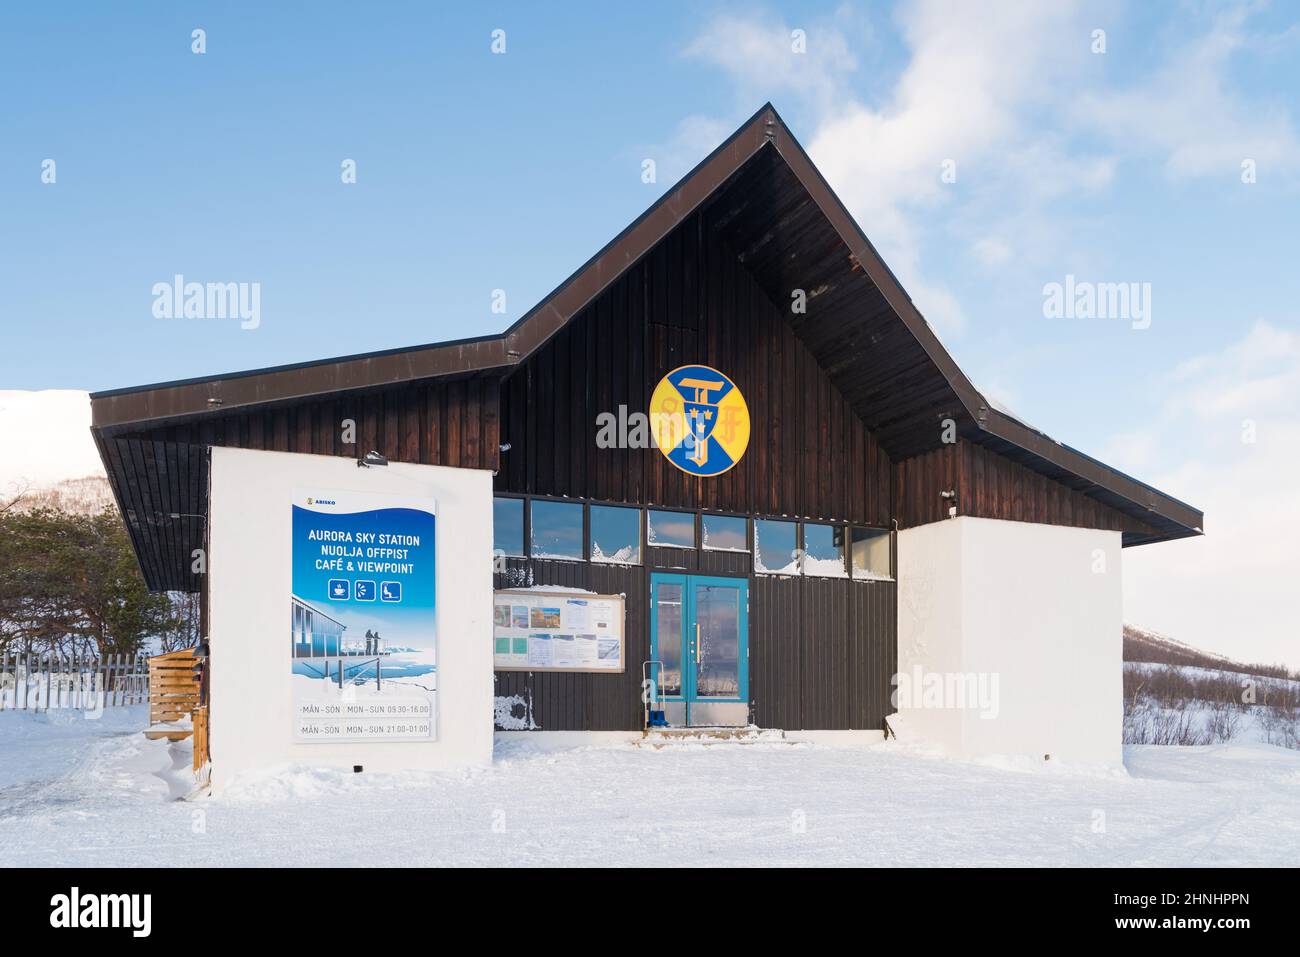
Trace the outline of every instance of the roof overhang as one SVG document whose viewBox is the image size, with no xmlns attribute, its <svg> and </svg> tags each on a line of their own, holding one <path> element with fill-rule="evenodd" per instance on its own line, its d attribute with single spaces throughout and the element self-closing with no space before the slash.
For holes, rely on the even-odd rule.
<svg viewBox="0 0 1300 957">
<path fill-rule="evenodd" d="M 942 419 L 954 417 L 963 436 L 1139 519 L 1153 534 L 1124 536 L 1127 545 L 1201 534 L 1201 511 L 1063 444 L 994 408 L 961 370 L 772 106 L 768 103 L 643 214 L 502 334 L 92 394 L 92 427 L 112 477 L 114 456 L 131 455 L 139 468 L 146 468 L 147 430 L 174 422 L 356 390 L 369 390 L 427 378 L 509 370 L 536 351 L 615 280 L 697 210 L 777 303 L 788 304 L 792 287 L 809 292 L 808 313 L 791 319 L 800 336 L 896 462 L 938 445 Z M 145 447 L 108 448 L 115 442 L 145 443 Z M 165 508 L 168 496 L 160 490 L 158 506 Z"/>
</svg>

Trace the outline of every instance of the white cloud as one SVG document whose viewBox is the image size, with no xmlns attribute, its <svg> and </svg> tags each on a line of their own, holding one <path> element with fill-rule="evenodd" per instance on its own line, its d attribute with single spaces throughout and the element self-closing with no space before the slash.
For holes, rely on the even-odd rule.
<svg viewBox="0 0 1300 957">
<path fill-rule="evenodd" d="M 867 42 L 868 34 L 861 24 L 852 24 L 848 8 L 843 8 L 835 18 L 808 23 L 785 22 L 768 13 L 742 16 L 728 14 L 712 18 L 684 50 L 685 56 L 715 65 L 725 71 L 744 107 L 751 110 L 766 98 L 769 90 L 777 89 L 795 94 L 814 105 L 829 105 L 842 92 L 846 76 L 859 66 L 851 47 Z M 797 28 L 804 31 L 804 52 L 795 52 L 793 34 Z"/>
<path fill-rule="evenodd" d="M 990 266 L 1002 265 L 1009 261 L 1013 255 L 1011 247 L 1001 239 L 993 236 L 983 236 L 972 245 L 972 251 L 979 261 L 985 265 Z"/>
<path fill-rule="evenodd" d="M 1143 461 L 1180 459 L 1184 463 L 1155 478 L 1156 487 L 1174 489 L 1206 514 L 1206 535 L 1202 538 L 1131 549 L 1125 551 L 1125 599 L 1127 619 L 1207 649 L 1253 660 L 1282 660 L 1300 666 L 1300 647 L 1293 622 L 1295 585 L 1300 579 L 1300 484 L 1300 418 L 1300 333 L 1258 321 L 1246 336 L 1217 355 L 1201 356 L 1174 369 L 1164 380 L 1168 395 L 1158 418 L 1144 430 L 1121 437 L 1102 458 L 1128 469 Z"/>
<path fill-rule="evenodd" d="M 1235 54 L 1245 49 L 1269 52 L 1287 46 L 1286 36 L 1252 36 L 1245 30 L 1254 5 L 1231 5 L 1208 22 L 1191 15 L 1179 21 L 1184 40 L 1158 49 L 1147 71 L 1115 88 L 1104 87 L 1107 63 L 1137 42 L 1122 43 L 1124 18 L 1115 8 L 1026 0 L 988 5 L 921 0 L 901 6 L 896 20 L 908 57 L 898 75 L 883 74 L 872 60 L 877 34 L 845 5 L 828 19 L 808 25 L 809 53 L 790 53 L 790 30 L 802 25 L 769 13 L 711 19 L 685 50 L 686 55 L 725 72 L 747 111 L 764 99 L 793 100 L 813 125 L 808 151 L 935 328 L 945 338 L 958 337 L 968 323 L 964 309 L 922 254 L 928 223 L 939 219 L 989 268 L 1015 269 L 1077 256 L 1071 232 L 1052 219 L 1051 203 L 1110 188 L 1120 162 L 1157 157 L 1174 176 L 1220 176 L 1239 171 L 1242 158 L 1256 159 L 1262 177 L 1300 162 L 1300 153 L 1289 114 L 1280 107 L 1235 95 L 1229 78 Z M 1109 52 L 1099 57 L 1088 49 L 1098 16 L 1114 27 Z M 957 183 L 944 183 L 939 175 L 944 160 L 956 161 Z M 1014 256 L 998 235 L 1019 237 Z"/>
<path fill-rule="evenodd" d="M 1074 160 L 1051 138 L 1024 138 L 1025 113 L 1045 102 L 1045 94 L 1072 59 L 1055 45 L 1041 43 L 1043 35 L 1069 29 L 1086 38 L 1073 4 L 1044 4 L 1030 1 L 989 6 L 922 2 L 902 11 L 899 25 L 911 58 L 878 106 L 870 105 L 855 84 L 861 72 L 845 29 L 848 14 L 809 30 L 809 55 L 790 55 L 788 40 L 793 25 L 768 17 L 715 19 L 687 49 L 687 54 L 723 69 L 739 90 L 754 91 L 751 102 L 779 94 L 793 95 L 818 121 L 808 145 L 810 154 L 939 333 L 959 335 L 967 323 L 963 309 L 945 285 L 922 268 L 916 213 L 949 201 L 985 177 L 1016 181 L 1015 192 L 1024 196 L 1045 189 L 1052 195 L 1084 183 L 1107 182 L 1107 166 L 1089 158 Z M 956 163 L 957 183 L 942 181 L 945 161 Z"/>
<path fill-rule="evenodd" d="M 1149 474 L 1153 468 L 1153 443 L 1151 433 L 1140 429 L 1112 435 L 1109 439 L 1103 460 L 1114 465 L 1131 474 L 1138 475 Z"/>
<path fill-rule="evenodd" d="M 1208 30 L 1172 49 L 1159 69 L 1141 85 L 1130 89 L 1087 93 L 1082 99 L 1082 118 L 1130 155 L 1154 154 L 1163 158 L 1165 170 L 1172 179 L 1239 176 L 1243 159 L 1254 159 L 1262 176 L 1293 173 L 1300 165 L 1300 144 L 1286 108 L 1234 93 L 1229 76 L 1233 57 L 1244 52 L 1269 51 L 1286 37 L 1251 36 L 1245 27 L 1253 7 L 1243 4 L 1228 7 L 1215 18 Z"/>
</svg>

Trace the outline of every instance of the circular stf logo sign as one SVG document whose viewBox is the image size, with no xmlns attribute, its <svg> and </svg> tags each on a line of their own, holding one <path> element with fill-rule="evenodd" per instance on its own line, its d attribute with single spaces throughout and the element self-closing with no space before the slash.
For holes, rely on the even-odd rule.
<svg viewBox="0 0 1300 957">
<path fill-rule="evenodd" d="M 708 366 L 688 364 L 671 371 L 659 382 L 651 396 L 649 418 L 655 444 L 670 462 L 688 474 L 706 477 L 719 475 L 731 469 L 744 455 L 750 437 L 750 417 L 743 395 L 728 376 Z"/>
</svg>

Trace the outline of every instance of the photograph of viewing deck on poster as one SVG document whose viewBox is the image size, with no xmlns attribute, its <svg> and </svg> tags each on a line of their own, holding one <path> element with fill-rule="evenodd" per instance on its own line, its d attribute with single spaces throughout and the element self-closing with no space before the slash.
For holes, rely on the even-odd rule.
<svg viewBox="0 0 1300 957">
<path fill-rule="evenodd" d="M 436 740 L 437 639 L 435 506 L 431 501 L 352 491 L 316 489 L 295 494 L 292 523 L 291 664 L 295 738 L 300 741 L 379 740 Z"/>
</svg>

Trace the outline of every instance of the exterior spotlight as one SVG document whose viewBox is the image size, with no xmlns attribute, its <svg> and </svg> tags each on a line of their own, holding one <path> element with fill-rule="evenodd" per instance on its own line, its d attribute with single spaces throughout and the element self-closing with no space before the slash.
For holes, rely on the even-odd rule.
<svg viewBox="0 0 1300 957">
<path fill-rule="evenodd" d="M 949 503 L 948 512 L 948 518 L 954 518 L 957 516 L 956 489 L 946 490 L 940 492 L 940 498 Z"/>
<path fill-rule="evenodd" d="M 154 527 L 167 527 L 174 523 L 188 522 L 190 520 L 197 520 L 207 524 L 207 516 L 203 514 L 165 511 L 156 510 L 147 512 L 138 513 L 134 510 L 127 510 L 127 518 L 131 524 L 139 527 L 141 523 Z"/>
<path fill-rule="evenodd" d="M 366 454 L 363 458 L 358 460 L 357 465 L 362 468 L 381 467 L 385 467 L 389 464 L 387 458 L 376 451 L 372 450 Z"/>
</svg>

